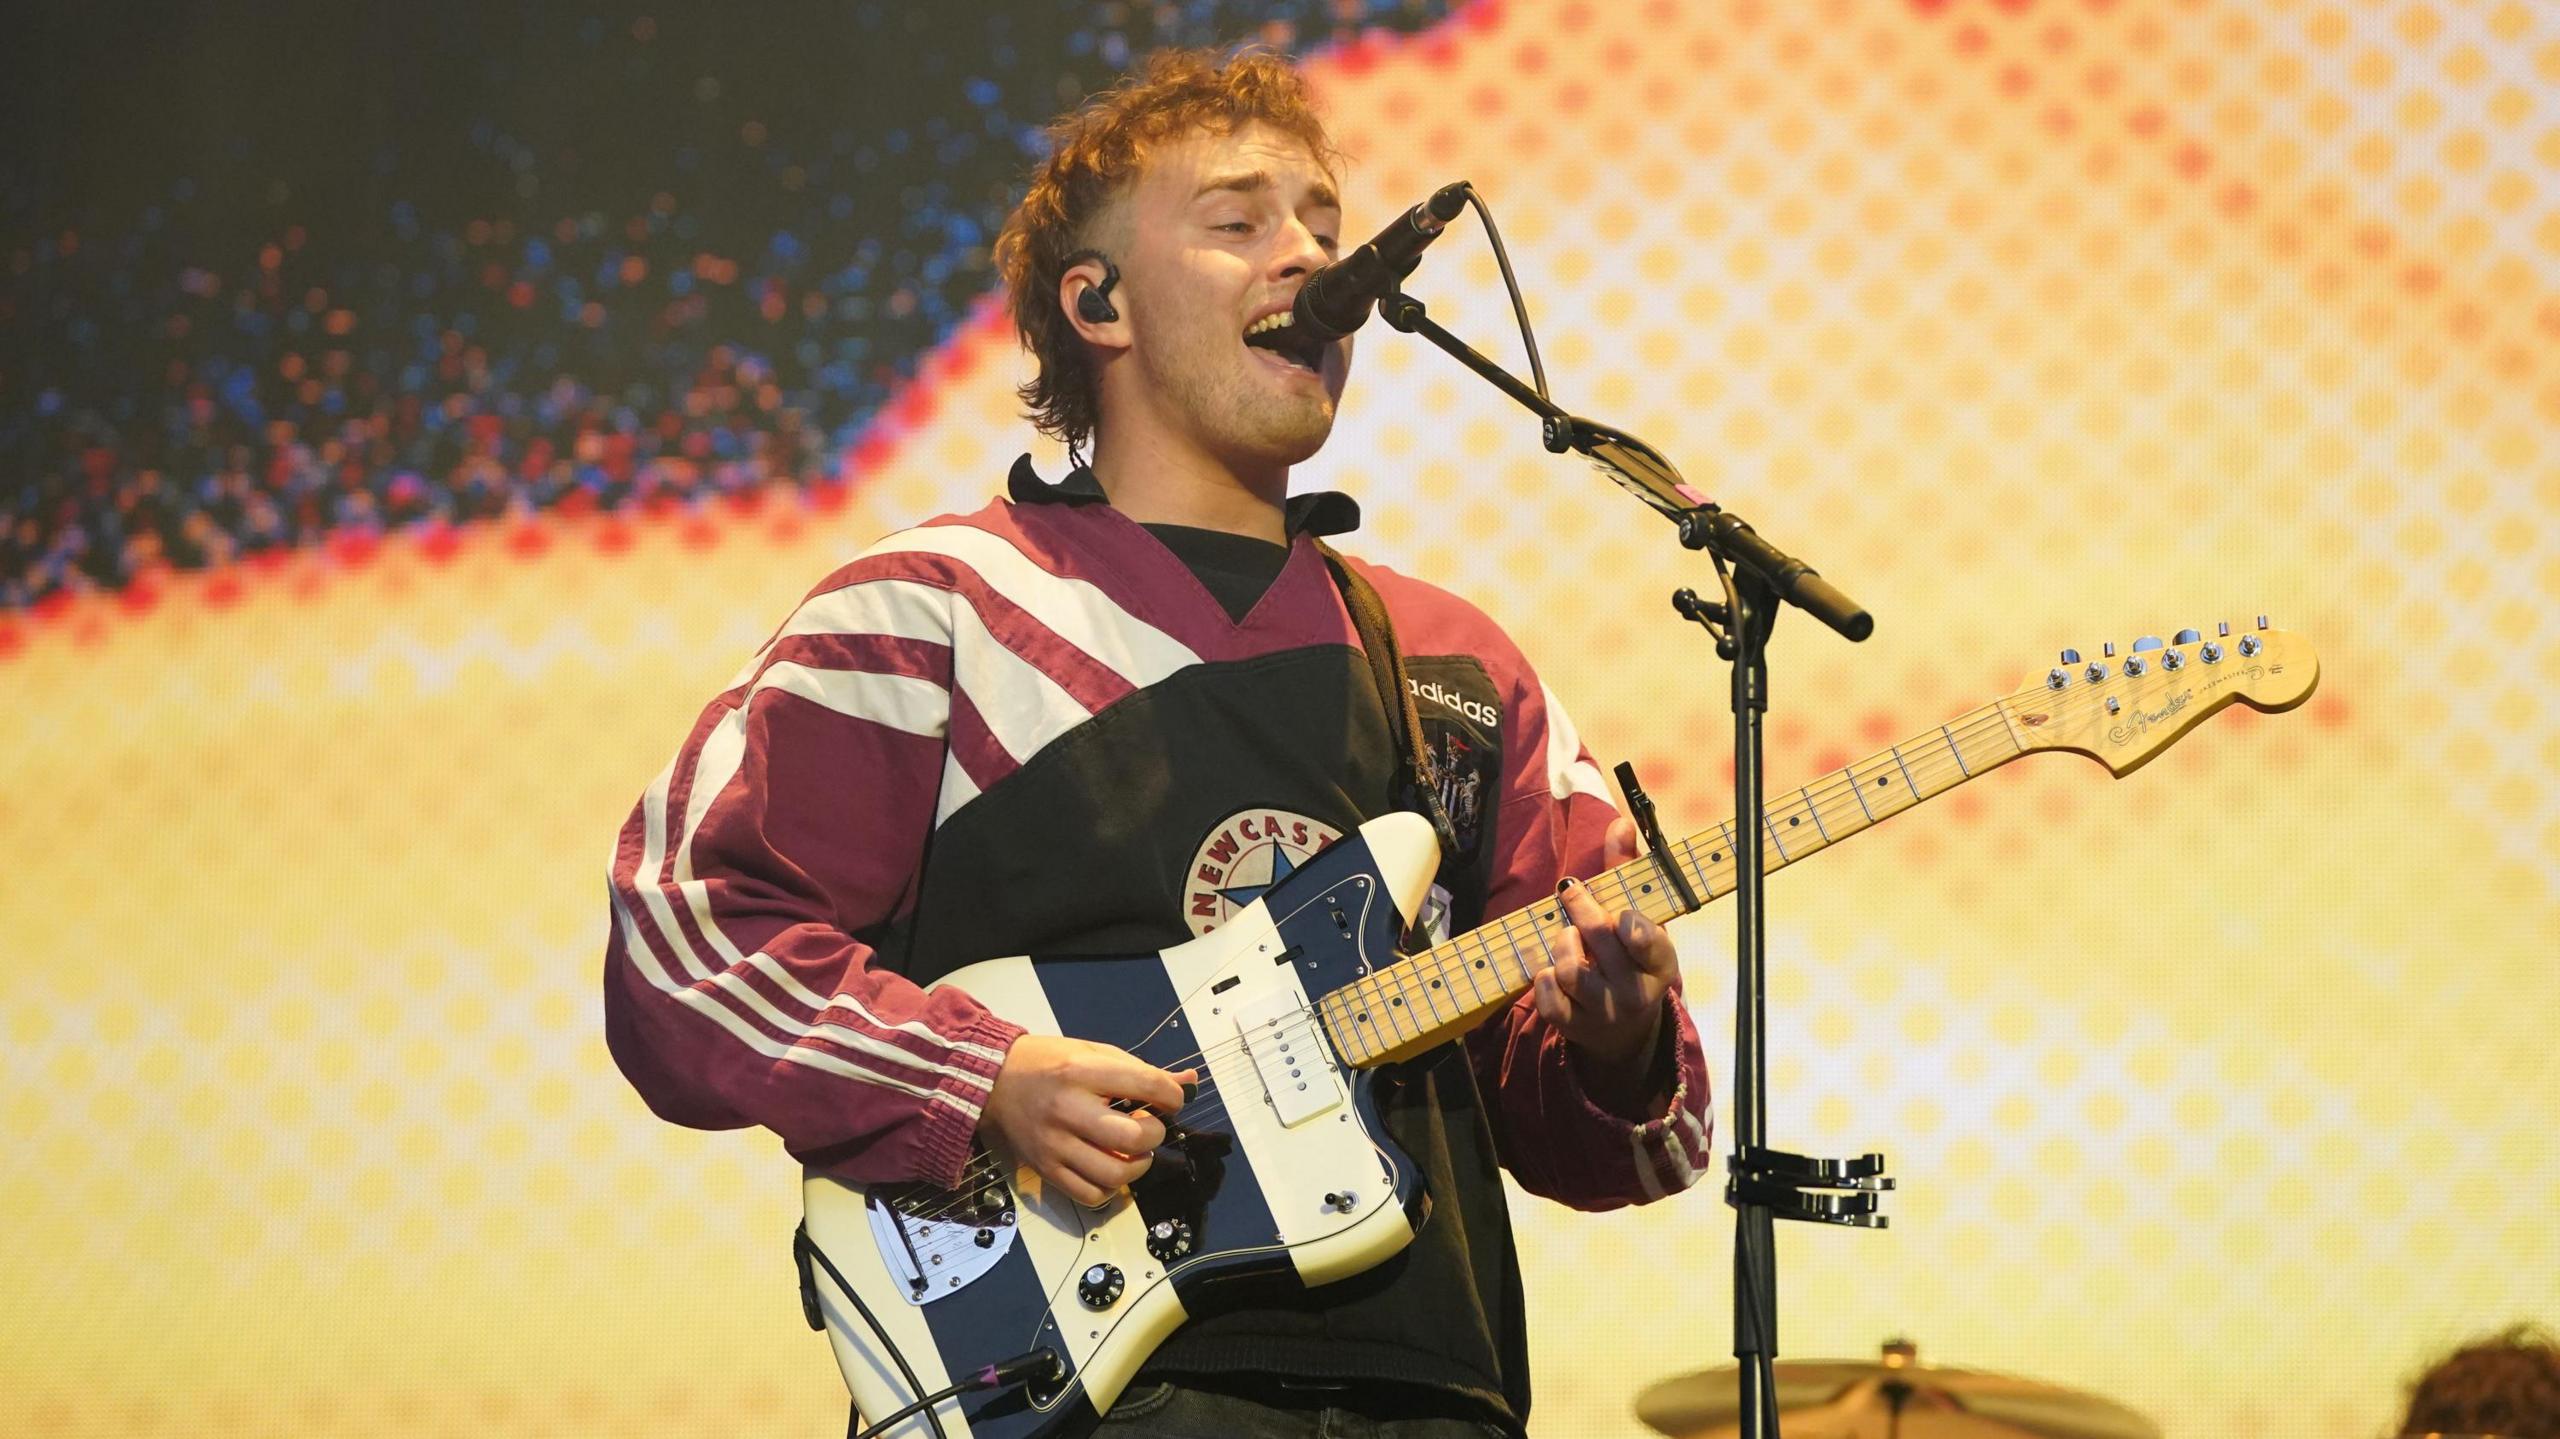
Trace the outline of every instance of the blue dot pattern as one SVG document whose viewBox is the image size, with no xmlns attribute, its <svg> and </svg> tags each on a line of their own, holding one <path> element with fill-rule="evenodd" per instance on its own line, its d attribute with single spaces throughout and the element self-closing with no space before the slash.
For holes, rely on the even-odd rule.
<svg viewBox="0 0 2560 1439">
<path fill-rule="evenodd" d="M 1160 46 L 1259 43 L 1295 53 L 1374 27 L 1411 32 L 1445 17 L 1447 0 L 1189 0 L 1114 4 L 800 6 L 655 19 L 479 4 L 375 8 L 281 34 L 179 24 L 152 36 L 56 30 L 6 63 L 2 121 L 33 142 L 0 150 L 0 609 L 353 536 L 567 510 L 688 507 L 744 491 L 822 487 L 891 393 L 995 285 L 988 249 L 1054 117 Z"/>
</svg>

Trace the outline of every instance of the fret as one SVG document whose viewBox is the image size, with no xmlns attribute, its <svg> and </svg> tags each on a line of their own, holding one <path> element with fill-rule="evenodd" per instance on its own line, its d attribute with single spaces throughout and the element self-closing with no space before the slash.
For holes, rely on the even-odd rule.
<svg viewBox="0 0 2560 1439">
<path fill-rule="evenodd" d="M 1972 773 L 1966 762 L 1960 748 L 1956 743 L 1950 727 L 1942 724 L 1939 733 L 1944 739 L 1964 777 L 1970 778 Z"/>
<path fill-rule="evenodd" d="M 1510 968 L 1505 969 L 1503 955 L 1495 949 L 1490 925 L 1486 928 L 1485 952 L 1486 961 L 1492 966 L 1496 995 L 1508 995 L 1516 989 L 1521 981 L 1516 976 L 1525 975 L 1526 967 L 1520 956 L 1514 928 L 1520 916 L 1505 916 L 1497 925 L 1503 950 L 1508 952 Z"/>
<path fill-rule="evenodd" d="M 1605 870 L 1591 879 L 1587 886 L 1595 903 L 1611 914 L 1632 905 L 1639 889 L 1631 877 L 1633 865 L 1631 861 L 1629 865 Z M 1611 898 L 1610 891 L 1614 887 L 1616 897 Z"/>
<path fill-rule="evenodd" d="M 1681 913 L 1679 895 L 1680 885 L 1674 882 L 1672 874 L 1679 861 L 1667 844 L 1664 849 L 1651 855 L 1663 891 L 1662 898 L 1666 904 L 1672 907 L 1671 913 L 1675 916 Z M 1685 871 L 1681 877 L 1686 878 Z"/>
<path fill-rule="evenodd" d="M 1697 866 L 1697 874 L 1702 905 L 1730 892 L 1732 886 L 1721 878 L 1722 868 L 1721 861 L 1716 861 L 1716 868 L 1711 869 L 1705 862 Z M 1694 850 L 1696 846 L 1694 840 L 1689 845 Z"/>
<path fill-rule="evenodd" d="M 1401 997 L 1390 992 L 1391 983 L 1388 971 L 1382 971 L 1372 976 L 1371 984 L 1377 1001 L 1370 1010 L 1373 1015 L 1384 1014 L 1389 1037 L 1400 1039 L 1398 1017 L 1402 1012 Z"/>
<path fill-rule="evenodd" d="M 1549 945 L 1543 931 L 1543 922 L 1536 915 L 1535 911 L 1530 911 L 1530 927 L 1532 936 L 1537 939 L 1545 960 L 1546 967 L 1552 969 L 1556 963 L 1551 945 Z M 1530 970 L 1524 958 L 1523 965 L 1523 981 L 1534 981 L 1534 971 Z"/>
<path fill-rule="evenodd" d="M 1410 998 L 1418 998 L 1431 1023 L 1436 1026 L 1442 1019 L 1435 996 L 1441 987 L 1431 975 L 1422 972 L 1422 966 L 1408 962 L 1397 964 L 1396 969 L 1402 976 L 1400 984 Z M 1408 1003 L 1408 1012 L 1416 1007 Z"/>
<path fill-rule="evenodd" d="M 1920 795 L 1920 791 L 1900 753 L 1898 745 L 1890 747 L 1888 751 L 1901 773 L 1909 792 L 1916 797 Z"/>
<path fill-rule="evenodd" d="M 1857 802 L 1867 822 L 1871 825 L 1876 822 L 1876 817 L 1862 795 L 1866 784 L 1863 777 L 1857 774 L 1854 766 L 1844 772 L 1849 780 L 1849 786 L 1852 796 Z"/>
<path fill-rule="evenodd" d="M 1470 961 L 1465 953 L 1464 944 L 1465 936 L 1461 936 L 1449 946 L 1454 952 L 1463 974 L 1467 977 L 1477 1005 L 1486 1003 L 1486 996 L 1475 971 L 1483 965 L 1483 960 Z M 1484 932 L 1479 929 L 1476 933 L 1480 947 L 1488 957 L 1491 952 L 1489 940 L 1482 937 Z"/>
<path fill-rule="evenodd" d="M 1976 765 L 1975 769 L 1986 769 L 2023 754 L 2025 749 L 2017 740 L 2000 707 L 1995 705 L 1966 717 L 1967 729 L 1979 731 L 1973 737 L 1983 742 L 1984 753 L 1977 755 L 1977 759 L 1988 759 L 1989 763 Z M 1986 713 L 2000 715 L 2003 725 L 1996 730 L 1978 726 L 1979 717 Z"/>
<path fill-rule="evenodd" d="M 1696 861 L 1694 842 L 1682 841 L 1674 845 L 1674 862 L 1688 878 L 1702 908 L 1714 895 L 1713 881 L 1705 866 Z"/>
<path fill-rule="evenodd" d="M 1572 923 L 1554 898 L 1500 917 L 1341 987 L 1320 1000 L 1315 1009 L 1349 1064 L 1371 1065 L 1456 1036 L 1462 1027 L 1513 1000 L 1559 960 L 1549 926 Z M 2002 702 L 1943 724 L 1908 744 L 1943 743 L 1956 764 L 1955 776 L 1933 772 L 1927 787 L 1898 743 L 1783 796 L 1762 815 L 1762 837 L 1772 870 L 1841 840 L 2026 753 Z M 1740 879 L 1739 830 L 1729 821 L 1651 850 L 1586 881 L 1595 900 L 1613 912 L 1630 908 L 1658 922 L 1682 916 L 1681 881 L 1698 897 L 1699 907 L 1733 893 Z M 1831 786 L 1846 784 L 1857 813 L 1843 812 L 1837 833 L 1822 809 L 1839 798 Z M 1906 796 L 1881 808 L 1865 793 L 1870 785 L 1887 791 L 1898 774 Z M 1809 818 L 1814 842 L 1790 847 L 1785 836 Z M 1455 980 L 1462 973 L 1468 987 L 1462 996 Z"/>
<path fill-rule="evenodd" d="M 1339 998 L 1340 1029 L 1344 1037 L 1343 1047 L 1348 1048 L 1357 1043 L 1363 1059 L 1380 1052 L 1374 1042 L 1374 1032 L 1364 1032 L 1368 1027 L 1364 1022 L 1353 1018 L 1358 1012 L 1359 995 L 1355 992 L 1361 987 L 1357 983 L 1343 987 L 1328 999 Z"/>
<path fill-rule="evenodd" d="M 1509 962 L 1509 969 L 1499 971 L 1501 989 L 1507 994 L 1514 994 L 1529 983 L 1532 965 L 1522 949 L 1521 930 L 1524 926 L 1534 935 L 1536 926 L 1532 913 L 1524 910 L 1505 917 L 1501 922 L 1501 941 Z"/>
<path fill-rule="evenodd" d="M 1649 914 L 1649 896 L 1657 898 L 1669 890 L 1669 881 L 1659 862 L 1649 852 L 1610 872 L 1617 878 L 1622 900 L 1619 907 Z M 1654 877 L 1639 883 L 1637 876 L 1649 869 Z"/>
<path fill-rule="evenodd" d="M 1813 819 L 1819 836 L 1827 844 L 1831 839 L 1822 821 L 1818 806 L 1811 800 L 1811 789 L 1808 787 L 1797 792 L 1798 799 L 1803 803 Z"/>
<path fill-rule="evenodd" d="M 1392 1008 L 1385 1002 L 1386 998 L 1377 976 L 1373 975 L 1363 982 L 1362 1002 L 1367 1016 L 1365 1021 L 1373 1037 L 1383 1048 L 1392 1046 L 1396 1038 Z"/>
<path fill-rule="evenodd" d="M 2003 701 L 1987 707 L 2000 717 L 2012 749 L 2022 755 L 2025 751 L 2025 741 L 2018 731 L 2016 722 L 2011 715 L 2008 701 Z"/>
</svg>

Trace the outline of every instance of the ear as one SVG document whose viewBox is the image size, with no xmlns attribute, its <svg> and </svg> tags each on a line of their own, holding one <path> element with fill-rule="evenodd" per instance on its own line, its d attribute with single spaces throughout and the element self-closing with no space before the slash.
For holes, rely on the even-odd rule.
<svg viewBox="0 0 2560 1439">
<path fill-rule="evenodd" d="M 1116 280 L 1108 261 L 1092 251 L 1071 257 L 1071 263 L 1062 271 L 1057 300 L 1063 315 L 1084 341 L 1108 349 L 1126 349 L 1133 343 L 1128 324 L 1126 290 L 1110 282 Z M 1094 304 L 1084 298 L 1089 294 L 1099 296 L 1117 316 L 1105 320 L 1087 312 Z"/>
</svg>

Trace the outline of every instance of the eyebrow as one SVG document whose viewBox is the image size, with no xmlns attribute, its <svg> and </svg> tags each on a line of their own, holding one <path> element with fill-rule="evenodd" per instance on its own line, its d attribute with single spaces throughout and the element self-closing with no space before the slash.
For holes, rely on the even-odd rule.
<svg viewBox="0 0 2560 1439">
<path fill-rule="evenodd" d="M 1276 183 L 1268 170 L 1251 170 L 1214 178 L 1202 184 L 1194 199 L 1218 192 L 1250 193 L 1274 188 Z M 1342 204 L 1329 182 L 1319 179 L 1309 187 L 1308 199 L 1318 206 L 1339 210 Z"/>
</svg>

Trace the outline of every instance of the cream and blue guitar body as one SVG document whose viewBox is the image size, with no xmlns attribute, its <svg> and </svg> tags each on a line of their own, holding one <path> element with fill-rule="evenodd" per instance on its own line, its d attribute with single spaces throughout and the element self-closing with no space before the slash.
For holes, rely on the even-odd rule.
<svg viewBox="0 0 2560 1439">
<path fill-rule="evenodd" d="M 816 1280 L 816 1301 L 859 1412 L 882 1417 L 995 1361 L 1047 1347 L 1061 1358 L 1062 1381 L 958 1397 L 938 1410 L 949 1439 L 1016 1439 L 1090 1427 L 1164 1337 L 1226 1296 L 1324 1284 L 1373 1267 L 1409 1245 L 1429 1205 L 1416 1167 L 1385 1138 L 1372 1098 L 1375 1071 L 1344 1066 L 1322 1024 L 1315 1001 L 1395 961 L 1407 915 L 1419 914 L 1439 853 L 1427 821 L 1393 813 L 1327 848 L 1212 934 L 1165 952 L 1106 958 L 1005 958 L 967 966 L 942 980 L 1031 1031 L 1107 1042 L 1168 1069 L 1202 1068 L 1203 1083 L 1177 1120 L 1198 1138 L 1160 1151 L 1151 1172 L 1100 1209 L 1078 1205 L 997 1153 L 973 1167 L 976 1189 L 849 1185 L 812 1172 L 803 1183 L 807 1235 L 853 1285 L 913 1375 L 913 1385 L 831 1280 Z M 887 1432 L 905 1438 L 933 1433 L 920 1415 Z"/>
</svg>

